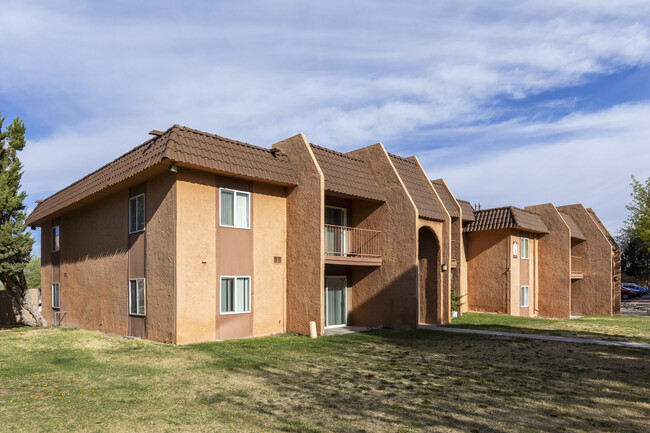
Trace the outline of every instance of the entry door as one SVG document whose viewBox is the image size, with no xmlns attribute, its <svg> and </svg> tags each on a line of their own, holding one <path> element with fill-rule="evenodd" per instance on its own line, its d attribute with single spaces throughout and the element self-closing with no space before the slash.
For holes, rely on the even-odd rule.
<svg viewBox="0 0 650 433">
<path fill-rule="evenodd" d="M 327 206 L 325 208 L 325 224 L 328 225 L 325 229 L 325 249 L 326 255 L 331 255 L 340 256 L 345 255 L 345 234 L 343 226 L 346 226 L 346 209 Z"/>
<path fill-rule="evenodd" d="M 325 297 L 326 327 L 330 327 L 345 326 L 347 323 L 347 278 L 344 276 L 327 276 L 325 279 Z"/>
</svg>

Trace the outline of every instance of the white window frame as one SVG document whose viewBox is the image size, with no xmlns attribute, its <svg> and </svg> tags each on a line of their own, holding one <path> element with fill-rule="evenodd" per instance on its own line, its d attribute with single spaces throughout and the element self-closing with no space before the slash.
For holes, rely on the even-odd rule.
<svg viewBox="0 0 650 433">
<path fill-rule="evenodd" d="M 60 225 L 58 224 L 53 226 L 52 225 L 51 236 L 52 247 L 51 251 L 54 252 L 60 251 Z M 57 246 L 55 241 L 56 235 L 56 230 L 58 230 L 58 235 L 59 239 L 58 246 Z"/>
<path fill-rule="evenodd" d="M 348 254 L 347 235 L 347 231 L 343 228 L 342 231 L 342 242 L 341 249 L 342 247 L 341 256 L 346 257 Z M 347 208 L 337 206 L 327 205 L 326 204 L 325 208 L 337 209 L 342 211 L 343 221 L 341 227 L 346 227 L 347 227 Z"/>
<path fill-rule="evenodd" d="M 222 227 L 244 229 L 250 229 L 251 225 L 251 210 L 252 208 L 251 193 L 246 191 L 237 190 L 229 188 L 219 188 L 219 226 Z M 222 199 L 221 197 L 222 191 L 233 192 L 233 225 L 227 225 L 222 223 L 221 219 L 221 215 Z M 235 224 L 237 212 L 237 199 L 236 201 L 237 194 L 242 194 L 248 196 L 248 218 L 247 216 L 248 226 L 239 226 Z"/>
<path fill-rule="evenodd" d="M 144 192 L 135 196 L 129 198 L 129 223 L 128 221 L 129 227 L 129 234 L 131 234 L 145 231 L 146 227 L 146 197 Z M 136 200 L 136 208 L 137 206 L 137 200 L 139 197 L 143 197 L 143 211 L 144 221 L 143 228 L 141 229 L 132 230 L 131 223 L 132 219 L 131 210 L 132 209 L 131 204 L 132 201 Z M 137 220 L 136 225 L 137 227 Z M 137 208 L 136 211 L 137 213 Z"/>
<path fill-rule="evenodd" d="M 52 308 L 55 309 L 59 309 L 60 307 L 60 283 L 56 282 L 58 283 L 52 283 Z M 56 294 L 57 296 L 55 298 L 55 285 L 56 287 Z M 55 302 L 56 299 L 56 304 Z"/>
<path fill-rule="evenodd" d="M 513 245 L 512 249 L 513 253 L 513 257 L 515 257 L 515 259 L 518 255 L 518 245 L 517 241 L 513 241 Z"/>
<path fill-rule="evenodd" d="M 328 290 L 327 278 L 341 278 L 345 280 L 344 304 L 345 314 L 345 323 L 338 325 L 326 325 L 325 328 L 333 328 L 344 327 L 348 326 L 348 316 L 349 316 L 347 299 L 348 295 L 348 277 L 345 275 L 326 275 L 325 278 L 325 312 L 326 312 L 325 319 L 325 323 L 327 323 L 327 313 L 329 309 L 328 300 Z"/>
<path fill-rule="evenodd" d="M 252 280 L 251 276 L 220 276 L 219 283 L 219 309 L 220 315 L 250 314 L 252 306 Z M 222 281 L 225 279 L 234 279 L 234 288 L 236 293 L 236 285 L 237 279 L 247 279 L 249 283 L 248 288 L 249 307 L 247 311 L 237 311 L 237 298 L 235 295 L 234 299 L 235 311 L 229 312 L 223 312 L 221 306 L 222 308 Z"/>
<path fill-rule="evenodd" d="M 147 293 L 146 284 L 146 278 L 132 278 L 128 280 L 127 290 L 129 302 L 129 316 L 135 316 L 142 317 L 146 316 L 147 305 L 146 298 L 146 291 Z M 132 313 L 131 292 L 131 281 L 139 281 L 141 280 L 143 281 L 144 291 L 144 313 Z M 136 289 L 137 291 L 137 286 Z"/>
<path fill-rule="evenodd" d="M 520 304 L 522 308 L 529 307 L 529 301 L 530 289 L 528 285 L 522 285 L 521 288 L 521 300 Z M 526 303 L 524 306 L 524 298 L 523 293 L 525 288 L 526 292 Z"/>
<path fill-rule="evenodd" d="M 522 237 L 521 240 L 521 251 L 520 258 L 523 259 L 529 259 L 529 238 Z M 525 256 L 524 254 L 525 251 Z"/>
</svg>

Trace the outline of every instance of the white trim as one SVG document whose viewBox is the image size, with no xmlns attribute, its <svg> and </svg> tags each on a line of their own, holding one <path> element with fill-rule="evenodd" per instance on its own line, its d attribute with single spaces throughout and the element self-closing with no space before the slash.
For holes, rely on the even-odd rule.
<svg viewBox="0 0 650 433">
<path fill-rule="evenodd" d="M 60 283 L 58 282 L 54 283 L 52 283 L 52 308 L 55 309 L 60 309 Z M 54 303 L 54 298 L 55 300 L 54 292 L 54 288 L 55 284 L 57 287 L 57 300 L 58 302 L 56 306 Z"/>
<path fill-rule="evenodd" d="M 228 228 L 249 229 L 251 228 L 251 212 L 252 206 L 251 193 L 247 191 L 235 190 L 235 189 L 220 187 L 219 190 L 219 212 L 218 216 L 219 220 L 219 226 Z M 221 196 L 222 191 L 228 191 L 233 192 L 233 225 L 226 225 L 221 223 L 221 207 L 222 203 Z M 248 195 L 248 226 L 238 226 L 234 224 L 237 212 L 237 203 L 236 197 L 238 193 Z"/>
<path fill-rule="evenodd" d="M 518 256 L 518 245 L 517 241 L 513 241 L 512 248 L 512 252 L 513 258 L 517 258 Z"/>
<path fill-rule="evenodd" d="M 520 306 L 521 308 L 525 308 L 530 306 L 530 290 L 529 285 L 523 285 L 521 286 L 520 299 Z M 524 305 L 523 298 L 523 293 L 524 287 L 526 290 L 526 295 L 527 301 L 526 305 Z"/>
<path fill-rule="evenodd" d="M 348 307 L 347 303 L 348 289 L 348 279 L 346 275 L 326 275 L 325 278 L 325 329 L 343 327 L 347 326 L 348 318 Z M 327 325 L 328 301 L 328 288 L 327 279 L 329 278 L 341 278 L 345 280 L 344 289 L 344 305 L 345 319 L 345 323 L 337 325 Z"/>
<path fill-rule="evenodd" d="M 529 238 L 523 237 L 520 238 L 521 244 L 521 249 L 520 258 L 523 259 L 529 259 Z M 524 242 L 525 241 L 526 246 L 524 249 Z M 526 253 L 525 257 L 524 255 L 524 250 Z"/>
<path fill-rule="evenodd" d="M 347 226 L 347 208 L 343 207 L 329 205 L 325 205 L 325 208 L 329 208 L 338 209 L 343 211 L 343 223 L 340 225 L 343 226 Z"/>
<path fill-rule="evenodd" d="M 342 246 L 341 256 L 346 257 L 348 254 L 347 237 L 347 232 L 344 228 L 342 231 L 342 243 L 341 248 Z M 347 208 L 337 206 L 325 205 L 325 208 L 329 208 L 341 210 L 343 211 L 343 220 L 341 226 L 343 227 L 347 227 Z M 327 224 L 329 223 L 324 223 Z"/>
<path fill-rule="evenodd" d="M 129 229 L 129 234 L 137 233 L 140 232 L 145 231 L 146 227 L 146 198 L 145 193 L 142 193 L 135 196 L 129 198 L 129 223 L 128 221 Z M 141 195 L 143 198 L 143 204 L 144 224 L 144 228 L 132 231 L 131 230 L 131 201 L 136 199 L 140 197 Z M 136 203 L 136 213 L 137 211 L 137 201 Z"/>
<path fill-rule="evenodd" d="M 251 276 L 220 276 L 219 281 L 219 311 L 220 315 L 250 314 L 252 309 L 252 280 Z M 235 280 L 233 288 L 236 293 L 236 279 L 249 279 L 249 284 L 248 288 L 249 292 L 249 307 L 247 311 L 241 311 L 223 312 L 221 311 L 222 301 L 221 295 L 222 291 L 222 287 L 221 283 L 223 279 L 233 279 Z M 234 297 L 235 311 L 237 306 L 236 303 L 237 299 L 235 295 Z"/>
<path fill-rule="evenodd" d="M 52 225 L 51 236 L 52 247 L 51 250 L 52 252 L 56 252 L 60 251 L 60 224 L 58 224 L 53 226 Z M 58 227 L 59 233 L 59 243 L 58 248 L 55 249 L 55 237 L 54 230 L 57 229 Z"/>
<path fill-rule="evenodd" d="M 128 291 L 129 309 L 128 311 L 130 316 L 142 317 L 146 316 L 147 305 L 146 298 L 146 278 L 131 278 L 128 280 L 127 291 Z M 138 281 L 143 280 L 144 292 L 144 313 L 132 313 L 131 294 L 131 281 Z M 137 291 L 137 286 L 136 289 Z"/>
</svg>

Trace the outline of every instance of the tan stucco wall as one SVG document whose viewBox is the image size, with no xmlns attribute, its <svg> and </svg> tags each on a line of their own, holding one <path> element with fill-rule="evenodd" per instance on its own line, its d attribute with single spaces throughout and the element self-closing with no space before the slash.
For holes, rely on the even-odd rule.
<svg viewBox="0 0 650 433">
<path fill-rule="evenodd" d="M 252 200 L 255 207 L 252 220 L 254 231 L 254 271 L 255 289 L 253 301 L 255 306 L 253 320 L 253 335 L 257 336 L 283 332 L 285 328 L 286 258 L 286 244 L 287 219 L 286 204 L 286 188 L 259 183 L 255 183 L 253 187 L 253 195 Z M 274 257 L 280 257 L 281 263 L 274 263 Z"/>
<path fill-rule="evenodd" d="M 570 229 L 553 204 L 548 204 L 526 207 L 525 209 L 538 215 L 542 220 L 550 232 L 538 239 L 539 285 L 537 293 L 540 316 L 569 318 L 571 314 L 571 236 Z"/>
<path fill-rule="evenodd" d="M 53 319 L 54 311 L 51 307 L 52 303 L 52 295 L 51 291 L 52 279 L 51 231 L 51 223 L 47 222 L 40 227 L 41 235 L 41 301 L 42 309 L 41 313 L 48 324 L 53 324 Z"/>
<path fill-rule="evenodd" d="M 419 218 L 417 224 L 418 229 L 425 227 L 431 230 L 434 234 L 439 244 L 438 253 L 439 255 L 436 268 L 437 276 L 436 298 L 438 302 L 437 303 L 435 315 L 436 319 L 436 323 L 449 323 L 450 319 L 450 286 L 451 280 L 449 267 L 447 271 L 442 271 L 441 264 L 446 264 L 449 266 L 451 253 L 451 241 L 448 229 L 450 224 L 446 223 L 427 220 Z M 422 321 L 423 309 L 423 304 L 420 307 L 420 323 L 428 323 Z M 426 313 L 426 317 L 433 317 L 430 313 Z M 422 294 L 422 287 L 419 292 Z M 422 303 L 422 297 L 420 302 Z"/>
<path fill-rule="evenodd" d="M 175 221 L 176 207 L 175 187 L 176 177 L 174 173 L 169 172 L 160 175 L 148 181 L 146 185 L 146 222 L 145 263 L 147 315 L 147 339 L 170 343 L 174 342 L 176 330 L 175 321 L 176 314 L 175 303 L 175 244 L 174 240 L 176 231 Z"/>
<path fill-rule="evenodd" d="M 613 302 L 612 297 L 612 251 L 610 243 L 586 210 L 581 204 L 557 207 L 559 211 L 569 214 L 579 227 L 585 236 L 586 241 L 576 245 L 572 249 L 572 254 L 582 257 L 584 273 L 584 278 L 572 281 L 571 294 L 571 315 L 611 315 Z"/>
<path fill-rule="evenodd" d="M 62 324 L 124 335 L 128 332 L 127 253 L 128 223 L 128 194 L 125 190 L 110 195 L 104 199 L 77 211 L 63 216 L 59 220 L 61 237 L 60 242 L 60 312 L 67 312 Z M 42 226 L 42 264 L 43 312 L 48 323 L 53 323 L 53 314 L 51 292 L 52 277 L 50 224 Z"/>
<path fill-rule="evenodd" d="M 464 303 L 460 308 L 461 312 L 467 311 L 467 304 L 466 300 L 467 294 L 467 278 L 466 261 L 464 248 L 462 220 L 462 209 L 457 201 L 451 190 L 444 179 L 441 179 L 443 186 L 448 192 L 453 199 L 453 205 L 460 217 L 455 218 L 451 218 L 449 222 L 451 239 L 450 248 L 450 260 L 456 260 L 456 268 L 452 270 L 450 266 L 450 291 L 454 290 L 457 295 L 464 296 L 460 301 Z"/>
<path fill-rule="evenodd" d="M 217 303 L 217 266 L 215 234 L 217 211 L 215 184 L 215 175 L 181 167 L 177 175 L 176 192 L 177 207 L 176 218 L 176 285 L 177 289 L 176 298 L 177 317 L 176 322 L 176 342 L 180 344 L 214 340 L 215 336 Z"/>
<path fill-rule="evenodd" d="M 60 311 L 67 312 L 62 324 L 127 336 L 128 329 L 128 188 L 112 193 L 89 205 L 62 216 L 59 220 L 61 232 L 60 271 Z M 173 261 L 173 249 L 160 240 L 164 238 L 173 239 L 169 221 L 174 208 L 173 193 L 173 178 L 166 173 L 148 180 L 146 203 L 146 231 L 151 240 L 148 246 L 147 269 L 147 325 L 150 331 L 149 339 L 171 342 L 173 338 L 173 278 L 173 269 L 168 267 Z M 51 286 L 53 278 L 51 243 L 50 233 L 51 223 L 42 225 L 42 312 L 48 323 L 53 323 L 53 310 L 51 306 Z M 154 278 L 150 278 L 153 272 L 157 273 Z"/>
<path fill-rule="evenodd" d="M 504 313 L 508 313 L 507 304 L 507 293 L 510 288 L 510 275 L 507 270 L 510 265 L 510 230 L 494 230 L 493 231 L 475 232 L 467 233 L 467 244 L 468 294 L 467 301 L 469 310 L 474 311 Z M 518 274 L 517 266 L 512 266 Z"/>
<path fill-rule="evenodd" d="M 452 239 L 452 226 L 451 219 L 442 201 L 430 181 L 430 177 L 425 171 L 417 157 L 413 156 L 408 159 L 413 161 L 418 167 L 428 186 L 429 192 L 431 196 L 431 200 L 435 201 L 445 218 L 443 222 L 431 221 L 418 218 L 418 229 L 425 226 L 429 227 L 435 232 L 440 244 L 441 264 L 448 264 L 448 270 L 451 261 Z M 442 271 L 439 267 L 439 294 L 438 317 L 439 323 L 446 324 L 451 322 L 451 312 L 450 308 L 451 296 L 451 271 Z"/>
<path fill-rule="evenodd" d="M 587 207 L 587 211 L 610 243 L 612 248 L 612 308 L 613 314 L 620 314 L 621 300 L 621 251 L 620 247 L 614 238 L 607 229 L 593 209 Z"/>
<path fill-rule="evenodd" d="M 324 177 L 305 137 L 300 134 L 277 143 L 273 146 L 285 152 L 298 178 L 298 185 L 289 189 L 287 199 L 287 250 L 286 327 L 287 331 L 305 334 L 309 333 L 309 321 L 315 321 L 320 335 L 324 330 L 324 270 L 323 239 L 324 207 Z"/>
<path fill-rule="evenodd" d="M 465 295 L 460 301 L 464 304 L 461 307 L 461 313 L 465 312 L 469 310 L 468 305 L 468 262 L 467 258 L 468 238 L 468 234 L 463 232 L 461 228 L 461 238 L 460 236 L 461 246 L 460 261 L 461 265 L 460 280 L 461 293 Z M 461 221 L 462 224 L 462 218 Z"/>
<path fill-rule="evenodd" d="M 375 179 L 385 200 L 384 204 L 366 204 L 373 212 L 365 212 L 365 218 L 357 223 L 359 227 L 368 229 L 381 230 L 381 253 L 383 261 L 381 267 L 374 269 L 353 269 L 355 285 L 351 292 L 352 313 L 350 316 L 351 324 L 370 326 L 388 326 L 396 328 L 415 328 L 418 324 L 417 228 L 417 212 L 415 206 L 384 148 L 380 143 L 354 151 L 349 154 L 363 158 Z"/>
</svg>

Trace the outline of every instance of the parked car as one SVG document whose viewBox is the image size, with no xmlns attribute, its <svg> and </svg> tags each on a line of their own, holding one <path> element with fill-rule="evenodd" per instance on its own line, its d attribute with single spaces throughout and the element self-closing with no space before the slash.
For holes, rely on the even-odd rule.
<svg viewBox="0 0 650 433">
<path fill-rule="evenodd" d="M 621 290 L 621 297 L 623 300 L 627 300 L 632 298 L 638 296 L 640 292 L 626 288 L 622 287 Z"/>
<path fill-rule="evenodd" d="M 650 292 L 648 288 L 632 283 L 623 283 L 620 287 L 635 290 L 642 292 L 643 295 L 648 295 Z"/>
</svg>

